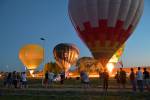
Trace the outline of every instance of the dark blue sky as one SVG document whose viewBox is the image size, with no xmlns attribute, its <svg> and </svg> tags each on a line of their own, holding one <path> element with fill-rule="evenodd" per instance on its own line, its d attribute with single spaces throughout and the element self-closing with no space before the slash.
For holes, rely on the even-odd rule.
<svg viewBox="0 0 150 100">
<path fill-rule="evenodd" d="M 18 53 L 20 48 L 25 44 L 35 43 L 43 45 L 43 41 L 40 40 L 41 36 L 42 37 L 46 38 L 45 44 L 46 54 L 46 58 L 45 62 L 47 62 L 51 60 L 54 60 L 52 51 L 54 46 L 59 43 L 63 42 L 72 43 L 76 44 L 80 50 L 80 56 L 91 56 L 91 54 L 88 49 L 84 44 L 78 37 L 69 19 L 67 10 L 68 0 L 0 0 L 0 71 L 3 70 L 15 70 L 13 69 L 19 70 L 23 69 L 23 65 L 22 64 L 18 58 Z M 150 6 L 150 0 L 145 0 L 145 7 L 143 15 L 138 26 L 134 32 L 134 33 L 129 39 L 127 42 L 126 48 L 123 57 L 123 61 L 126 67 L 127 66 L 133 66 L 150 65 L 150 12 L 149 14 Z M 38 68 L 40 69 L 43 67 L 41 66 Z"/>
</svg>

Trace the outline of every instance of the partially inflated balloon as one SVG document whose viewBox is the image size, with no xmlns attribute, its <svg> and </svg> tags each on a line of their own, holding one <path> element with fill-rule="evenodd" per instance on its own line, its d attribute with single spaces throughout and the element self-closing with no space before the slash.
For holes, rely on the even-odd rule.
<svg viewBox="0 0 150 100">
<path fill-rule="evenodd" d="M 77 60 L 79 56 L 79 49 L 75 46 L 77 45 L 66 43 L 62 43 L 60 44 L 59 44 L 55 46 L 53 51 L 54 57 L 56 61 L 56 62 L 62 70 L 68 71 L 71 65 L 76 63 Z"/>
<path fill-rule="evenodd" d="M 43 71 L 44 75 L 47 71 L 49 72 L 58 73 L 62 72 L 61 71 L 56 63 L 57 62 L 50 62 L 46 64 L 45 65 Z"/>
<path fill-rule="evenodd" d="M 70 18 L 79 36 L 84 42 L 90 50 L 95 58 L 99 60 L 103 64 L 101 65 L 105 66 L 109 60 L 118 49 L 122 46 L 132 33 L 137 25 L 141 16 L 143 11 L 144 1 L 145 0 L 69 0 L 69 4 L 68 9 Z"/>
<path fill-rule="evenodd" d="M 90 70 L 93 65 L 94 67 L 95 61 L 95 59 L 91 57 L 83 57 L 79 59 L 78 58 L 77 64 L 79 71 L 89 71 Z"/>
<path fill-rule="evenodd" d="M 79 60 L 78 58 L 77 65 L 80 72 L 82 71 L 91 72 L 100 71 L 102 69 L 102 65 L 100 64 L 98 64 L 97 60 L 93 59 L 95 58 L 89 57 L 81 57 Z"/>
<path fill-rule="evenodd" d="M 25 66 L 25 68 L 26 66 L 28 70 L 33 71 L 34 70 L 40 65 L 44 58 L 44 50 L 40 45 L 34 44 L 29 44 L 24 46 L 20 49 L 19 54 L 19 58 Z"/>
</svg>

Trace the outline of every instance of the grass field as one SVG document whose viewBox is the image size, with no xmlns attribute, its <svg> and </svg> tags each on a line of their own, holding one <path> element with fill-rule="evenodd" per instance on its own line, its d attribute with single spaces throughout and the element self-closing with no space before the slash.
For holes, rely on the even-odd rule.
<svg viewBox="0 0 150 100">
<path fill-rule="evenodd" d="M 41 86 L 41 79 L 28 79 L 28 83 L 29 87 L 26 89 L 3 88 L 3 82 L 4 81 L 0 80 L 0 100 L 150 100 L 150 92 L 145 91 L 144 93 L 139 93 L 141 92 L 134 93 L 131 91 L 131 87 L 129 81 L 127 84 L 127 89 L 123 91 L 121 91 L 116 87 L 118 87 L 115 80 L 114 79 L 110 79 L 109 84 L 110 85 L 107 94 L 103 93 L 101 86 L 102 86 L 101 81 L 97 78 L 92 78 L 90 82 L 90 88 L 86 89 L 81 86 L 80 80 L 72 79 L 65 80 L 65 84 L 61 86 L 59 82 L 56 82 L 52 85 L 54 86 L 47 89 L 46 89 Z"/>
</svg>

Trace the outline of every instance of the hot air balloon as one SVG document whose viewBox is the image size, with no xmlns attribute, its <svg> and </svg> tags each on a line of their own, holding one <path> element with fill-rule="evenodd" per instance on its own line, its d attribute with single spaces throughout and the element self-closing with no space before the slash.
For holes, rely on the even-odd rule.
<svg viewBox="0 0 150 100">
<path fill-rule="evenodd" d="M 68 8 L 69 14 L 71 21 L 77 32 L 79 36 L 87 46 L 90 50 L 93 56 L 101 62 L 104 67 L 105 67 L 109 60 L 113 55 L 125 42 L 133 32 L 138 23 L 143 11 L 144 4 L 144 0 L 69 0 L 69 4 Z"/>
<path fill-rule="evenodd" d="M 43 70 L 44 76 L 46 72 L 46 71 L 56 73 L 60 73 L 61 71 L 56 63 L 57 62 L 48 62 L 50 63 L 46 63 Z"/>
<path fill-rule="evenodd" d="M 20 49 L 19 54 L 19 58 L 26 68 L 30 71 L 31 75 L 34 75 L 32 74 L 35 69 L 41 64 L 44 58 L 44 50 L 40 45 L 36 44 L 28 44 L 24 46 Z"/>
<path fill-rule="evenodd" d="M 102 65 L 100 64 L 98 64 L 97 60 L 96 60 L 92 57 L 81 57 L 79 60 L 78 58 L 77 65 L 80 73 L 82 71 L 89 72 L 93 72 L 102 70 L 101 67 L 102 69 Z"/>
<path fill-rule="evenodd" d="M 68 71 L 71 66 L 71 65 L 75 64 L 79 56 L 79 49 L 75 46 L 77 45 L 66 43 L 61 43 L 59 44 L 54 47 L 53 54 L 56 61 L 56 62 L 63 71 Z"/>
</svg>

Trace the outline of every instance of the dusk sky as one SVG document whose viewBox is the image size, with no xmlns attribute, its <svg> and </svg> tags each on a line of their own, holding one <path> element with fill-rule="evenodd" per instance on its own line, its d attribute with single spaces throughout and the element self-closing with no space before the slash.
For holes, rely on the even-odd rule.
<svg viewBox="0 0 150 100">
<path fill-rule="evenodd" d="M 53 47 L 59 43 L 73 43 L 77 45 L 80 51 L 80 57 L 85 56 L 92 56 L 90 52 L 84 43 L 81 41 L 73 27 L 70 21 L 68 14 L 68 0 L 0 0 L 0 71 L 6 70 L 8 71 L 17 70 L 19 71 L 24 69 L 24 67 L 20 60 L 19 61 L 18 54 L 20 49 L 23 45 L 32 43 L 39 44 L 45 47 L 46 52 L 46 56 L 44 61 L 45 63 L 49 61 L 54 61 L 53 54 Z M 138 25 L 133 34 L 127 41 L 124 53 L 122 59 L 124 66 L 150 66 L 150 0 L 145 0 L 144 12 L 142 17 Z M 42 40 L 40 40 L 41 37 L 46 38 L 45 42 L 44 44 Z M 42 65 L 37 69 L 42 69 Z"/>
</svg>

